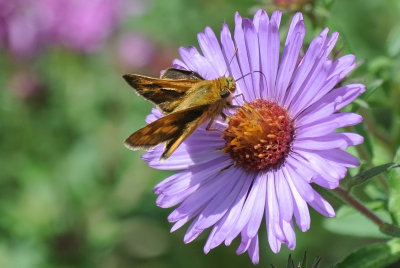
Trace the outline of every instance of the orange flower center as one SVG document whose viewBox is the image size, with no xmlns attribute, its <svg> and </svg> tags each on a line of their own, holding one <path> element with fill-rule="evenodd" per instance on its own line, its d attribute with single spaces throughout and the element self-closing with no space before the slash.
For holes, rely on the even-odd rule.
<svg viewBox="0 0 400 268">
<path fill-rule="evenodd" d="M 262 100 L 256 100 L 250 103 L 246 103 L 241 107 L 237 111 L 234 115 L 230 116 L 228 125 L 223 132 L 222 136 L 225 140 L 226 144 L 222 151 L 230 154 L 236 164 L 241 165 L 244 169 L 256 171 L 277 168 L 283 163 L 286 156 L 290 150 L 294 132 L 293 122 L 289 117 L 286 110 L 273 102 Z"/>
</svg>

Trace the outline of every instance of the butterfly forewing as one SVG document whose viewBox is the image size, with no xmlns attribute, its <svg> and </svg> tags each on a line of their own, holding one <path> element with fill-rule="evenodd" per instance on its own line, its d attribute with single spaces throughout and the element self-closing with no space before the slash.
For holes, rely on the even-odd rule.
<svg viewBox="0 0 400 268">
<path fill-rule="evenodd" d="M 157 106 L 165 113 L 169 113 L 173 111 L 180 101 L 185 95 L 187 91 L 199 82 L 198 78 L 174 79 L 160 79 L 154 78 L 133 74 L 127 74 L 122 77 L 136 90 L 136 92 L 140 95 L 152 102 Z"/>
</svg>

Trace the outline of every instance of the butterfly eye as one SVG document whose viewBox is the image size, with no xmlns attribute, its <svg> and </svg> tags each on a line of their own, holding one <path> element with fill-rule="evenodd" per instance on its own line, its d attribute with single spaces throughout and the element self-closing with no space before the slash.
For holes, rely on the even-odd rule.
<svg viewBox="0 0 400 268">
<path fill-rule="evenodd" d="M 221 98 L 225 98 L 229 97 L 231 93 L 230 92 L 229 90 L 224 89 L 222 90 L 221 90 L 220 94 Z"/>
</svg>

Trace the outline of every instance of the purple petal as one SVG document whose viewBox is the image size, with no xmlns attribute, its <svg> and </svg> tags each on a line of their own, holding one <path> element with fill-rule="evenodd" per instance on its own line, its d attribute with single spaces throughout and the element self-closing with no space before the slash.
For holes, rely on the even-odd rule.
<svg viewBox="0 0 400 268">
<path fill-rule="evenodd" d="M 331 162 L 317 154 L 318 151 L 309 151 L 303 150 L 298 152 L 303 156 L 298 158 L 299 162 L 303 163 L 312 169 L 321 176 L 330 180 L 331 181 L 342 179 L 345 175 L 347 170 L 344 166 L 335 164 Z"/>
<path fill-rule="evenodd" d="M 294 70 L 297 65 L 299 57 L 299 53 L 302 46 L 305 34 L 305 28 L 303 19 L 301 13 L 297 13 L 292 20 L 288 33 L 279 68 L 277 80 L 276 85 L 277 96 L 276 98 L 279 103 L 283 103 L 283 98 L 290 82 L 291 82 Z"/>
<path fill-rule="evenodd" d="M 248 250 L 248 254 L 250 258 L 251 259 L 253 264 L 258 264 L 259 262 L 259 242 L 258 235 L 253 238 L 252 238 L 250 246 Z"/>
<path fill-rule="evenodd" d="M 335 61 L 333 63 L 331 69 L 330 75 L 328 79 L 333 77 L 337 75 L 342 78 L 344 77 L 356 67 L 355 59 L 354 55 L 349 54 L 341 57 Z"/>
<path fill-rule="evenodd" d="M 279 206 L 280 214 L 284 220 L 289 221 L 292 219 L 293 215 L 293 202 L 290 190 L 285 177 L 285 175 L 281 170 L 277 172 L 276 188 L 277 196 L 279 196 L 278 201 Z"/>
<path fill-rule="evenodd" d="M 300 195 L 298 191 L 292 181 L 293 180 L 287 179 L 288 184 L 291 190 L 294 202 L 292 203 L 294 204 L 293 209 L 296 222 L 300 229 L 304 232 L 308 230 L 310 226 L 310 219 L 309 212 L 307 204 L 303 198 Z"/>
<path fill-rule="evenodd" d="M 319 155 L 325 159 L 337 165 L 341 165 L 349 168 L 353 168 L 359 166 L 360 164 L 359 159 L 354 156 L 342 150 L 338 149 L 330 149 L 332 150 L 317 151 L 313 152 Z"/>
<path fill-rule="evenodd" d="M 297 127 L 296 132 L 296 136 L 301 139 L 313 137 L 317 137 L 332 133 L 335 129 L 347 126 L 355 125 L 361 122 L 363 118 L 359 115 L 354 113 L 336 113 L 311 123 Z"/>
<path fill-rule="evenodd" d="M 271 249 L 274 253 L 278 253 L 280 249 L 281 245 L 281 243 L 276 238 L 273 233 L 272 226 L 272 225 L 269 220 L 269 213 L 268 204 L 266 203 L 265 219 L 267 232 L 268 240 Z"/>
<path fill-rule="evenodd" d="M 184 217 L 178 221 L 177 220 L 173 226 L 172 226 L 170 231 L 171 233 L 176 231 L 176 230 L 180 228 L 188 222 L 193 216 L 194 215 L 189 215 L 185 217 Z"/>
<path fill-rule="evenodd" d="M 257 221 L 260 215 L 252 216 L 254 212 L 261 213 L 262 218 L 262 213 L 257 205 L 257 197 L 265 196 L 265 188 L 261 190 L 260 186 L 263 185 L 262 181 L 266 179 L 261 176 L 257 176 L 254 180 L 253 184 L 248 194 L 245 202 L 242 209 L 240 216 L 227 237 L 226 241 L 229 245 L 237 235 L 242 231 L 245 226 L 253 216 L 255 226 L 249 226 L 250 230 L 249 230 L 252 234 L 254 231 L 254 229 L 258 229 L 259 225 L 260 219 L 257 226 Z M 260 190 L 262 193 L 259 194 Z"/>
<path fill-rule="evenodd" d="M 267 89 L 268 87 L 266 98 L 270 98 L 274 99 L 277 95 L 275 85 L 278 68 L 279 60 L 280 41 L 279 32 L 279 27 L 281 15 L 281 12 L 275 11 L 271 17 L 271 18 L 266 36 L 264 33 L 260 33 L 259 37 L 260 39 L 260 47 L 265 46 L 267 47 L 260 51 L 266 50 L 266 55 L 260 55 L 261 59 L 261 63 L 263 72 L 267 79 Z"/>
<path fill-rule="evenodd" d="M 264 176 L 259 176 L 259 181 L 256 180 L 253 185 L 253 187 L 257 189 L 257 194 L 254 201 L 254 204 L 251 210 L 251 214 L 248 222 L 245 229 L 245 230 L 242 231 L 245 232 L 249 238 L 253 238 L 258 232 L 264 213 L 264 208 L 265 204 L 264 200 L 266 200 L 266 182 L 267 178 Z"/>
<path fill-rule="evenodd" d="M 229 184 L 232 179 L 229 175 L 231 173 L 226 171 L 221 173 L 213 179 L 208 181 L 203 185 L 194 193 L 184 200 L 181 205 L 177 208 L 169 215 L 168 219 L 171 223 L 179 220 L 189 214 L 193 214 L 193 212 L 200 210 L 206 206 L 211 199 L 224 187 Z"/>
<path fill-rule="evenodd" d="M 255 28 L 251 20 L 245 18 L 243 21 L 245 39 L 246 43 L 247 53 L 249 60 L 251 74 L 252 80 L 252 89 L 249 93 L 251 100 L 258 99 L 261 97 L 260 92 L 260 80 L 261 76 L 260 72 L 259 55 L 260 55 L 258 43 L 258 36 Z"/>
<path fill-rule="evenodd" d="M 273 225 L 271 219 L 270 221 L 270 216 L 273 214 L 269 212 L 270 208 L 269 209 L 268 199 L 265 207 L 266 209 L 265 213 L 266 225 L 268 240 L 271 249 L 274 253 L 278 253 L 279 252 L 281 247 L 281 243 L 277 238 L 275 235 L 275 233 Z"/>
<path fill-rule="evenodd" d="M 201 147 L 201 149 L 192 147 L 187 145 L 186 143 L 182 143 L 172 155 L 171 157 L 166 160 L 159 160 L 161 155 L 164 150 L 164 146 L 159 146 L 149 151 L 141 157 L 148 163 L 148 165 L 153 168 L 163 170 L 180 170 L 188 168 L 193 165 L 207 162 L 211 160 L 218 161 L 217 159 L 225 158 L 228 155 L 214 148 Z"/>
<path fill-rule="evenodd" d="M 189 70 L 189 68 L 184 62 L 179 59 L 174 59 L 173 62 L 173 67 L 178 69 Z"/>
<path fill-rule="evenodd" d="M 310 184 L 303 179 L 301 174 L 299 174 L 289 165 L 287 165 L 286 168 L 282 169 L 284 173 L 283 179 L 285 178 L 289 185 L 293 184 L 293 187 L 295 187 L 297 191 L 300 195 L 306 202 L 310 201 L 314 198 L 313 193 L 314 191 Z"/>
<path fill-rule="evenodd" d="M 217 176 L 220 171 L 230 165 L 230 161 L 228 158 L 225 162 L 221 162 L 217 161 L 213 163 L 206 163 L 202 165 L 197 166 L 194 168 L 183 171 L 171 176 L 165 180 L 159 183 L 154 189 L 155 193 L 160 194 L 156 201 L 157 205 L 164 208 L 174 206 L 183 201 L 188 196 L 195 192 L 201 185 L 205 183 L 209 180 Z"/>
<path fill-rule="evenodd" d="M 234 37 L 235 43 L 237 47 L 237 55 L 239 59 L 241 71 L 243 76 L 251 72 L 248 54 L 247 55 L 247 50 L 246 41 L 243 29 L 242 23 L 242 19 L 238 12 L 235 15 L 235 26 Z M 245 99 L 248 101 L 254 100 L 253 85 L 251 77 L 246 76 L 240 80 L 244 80 L 245 87 L 241 89 Z M 234 77 L 237 79 L 239 77 Z"/>
<path fill-rule="evenodd" d="M 331 64 L 329 64 L 329 69 L 328 71 L 329 75 L 326 80 L 323 87 L 317 92 L 316 93 L 312 102 L 312 103 L 319 99 L 330 91 L 331 91 L 333 87 L 337 84 L 350 72 L 354 69 L 356 65 L 355 63 L 355 59 L 354 55 L 347 55 L 338 59 Z"/>
<path fill-rule="evenodd" d="M 204 55 L 210 64 L 212 68 L 215 75 L 214 79 L 222 76 L 227 72 L 227 68 L 224 56 L 222 52 L 220 44 L 211 28 L 206 26 L 204 33 L 199 33 L 198 38 L 199 44 Z"/>
<path fill-rule="evenodd" d="M 152 108 L 151 112 L 150 114 L 146 116 L 145 120 L 147 124 L 151 123 L 156 120 L 160 118 L 161 116 L 162 118 L 162 113 L 156 108 Z"/>
<path fill-rule="evenodd" d="M 302 148 L 300 149 L 319 150 L 324 150 L 338 148 L 344 150 L 348 147 L 360 144 L 364 141 L 363 137 L 357 134 L 353 133 L 338 133 L 334 133 L 328 134 L 324 136 L 302 139 L 297 139 L 293 142 L 292 147 L 293 149 Z"/>
<path fill-rule="evenodd" d="M 281 21 L 282 13 L 280 10 L 276 10 L 274 11 L 273 12 L 271 16 L 270 21 L 275 24 L 278 28 L 279 31 L 279 26 Z"/>
<path fill-rule="evenodd" d="M 266 206 L 268 206 L 268 209 L 266 209 L 266 214 L 267 212 L 269 213 L 268 218 L 268 233 L 270 233 L 279 240 L 282 241 L 285 239 L 280 224 L 280 218 L 279 207 L 276 194 L 275 183 L 275 178 L 276 180 L 275 174 L 269 173 L 267 173 L 268 182 L 267 183 L 267 202 Z"/>
<path fill-rule="evenodd" d="M 293 82 L 287 94 L 285 99 L 284 104 L 287 107 L 291 106 L 293 101 L 298 97 L 301 92 L 299 92 L 303 83 L 306 83 L 306 79 L 308 78 L 310 73 L 315 65 L 315 62 L 320 53 L 327 36 L 328 29 L 324 29 L 319 36 L 313 39 L 306 53 L 300 63 L 295 73 L 293 78 Z"/>
<path fill-rule="evenodd" d="M 287 243 L 286 244 L 290 250 L 294 250 L 294 249 L 296 245 L 296 238 L 292 223 L 290 220 L 289 222 L 284 220 L 282 222 L 282 229 L 285 235 Z"/>
<path fill-rule="evenodd" d="M 319 175 L 320 176 L 317 176 L 312 179 L 312 183 L 314 183 L 326 188 L 330 189 L 334 189 L 338 187 L 340 179 L 329 177 L 323 177 Z"/>
<path fill-rule="evenodd" d="M 236 251 L 236 254 L 240 255 L 241 254 L 247 251 L 250 246 L 251 242 L 251 238 L 247 237 L 247 236 L 242 234 L 242 237 L 241 242 L 239 246 Z"/>
<path fill-rule="evenodd" d="M 243 205 L 245 201 L 253 178 L 249 176 L 246 172 L 243 172 L 242 177 L 237 179 L 244 180 L 244 184 L 241 189 L 241 190 L 232 206 L 228 212 L 224 216 L 215 226 L 212 232 L 213 236 L 210 236 L 205 246 L 204 251 L 207 252 L 211 249 L 214 248 L 223 242 L 229 234 L 236 222 L 240 215 Z"/>
<path fill-rule="evenodd" d="M 298 117 L 299 125 L 304 125 L 317 120 L 321 118 L 325 117 L 338 111 L 347 105 L 351 102 L 362 93 L 365 91 L 365 86 L 361 84 L 351 84 L 333 90 L 309 107 Z"/>
<path fill-rule="evenodd" d="M 218 131 L 206 131 L 204 127 L 199 127 L 196 131 L 179 146 L 169 159 L 160 161 L 160 157 L 164 150 L 164 145 L 158 146 L 153 149 L 148 151 L 142 158 L 148 162 L 149 166 L 159 169 L 172 170 L 179 170 L 184 169 L 196 164 L 207 162 L 213 158 L 219 158 L 227 155 L 217 149 L 223 147 L 225 142 L 224 140 L 220 138 L 221 133 Z M 218 121 L 214 121 L 213 127 L 219 125 Z"/>
<path fill-rule="evenodd" d="M 190 70 L 194 71 L 200 74 L 200 76 L 207 80 L 209 80 L 214 79 L 219 77 L 215 70 L 212 67 L 208 60 L 199 53 L 196 48 L 192 46 L 187 49 L 186 49 L 182 47 L 179 49 L 180 56 L 181 54 L 182 59 L 189 69 Z"/>
<path fill-rule="evenodd" d="M 231 183 L 225 186 L 209 203 L 201 212 L 198 217 L 191 225 L 188 229 L 184 239 L 185 243 L 193 241 L 203 230 L 213 225 L 222 218 L 231 206 L 233 202 L 236 198 L 242 188 L 244 181 L 242 180 L 237 180 L 242 172 L 242 170 L 238 168 L 231 168 L 230 173 L 228 170 L 226 176 L 232 177 Z"/>
<path fill-rule="evenodd" d="M 256 30 L 258 32 L 261 19 L 264 16 L 268 16 L 266 12 L 264 10 L 260 9 L 255 13 L 255 14 L 253 18 L 253 23 Z"/>
<path fill-rule="evenodd" d="M 268 42 L 268 35 L 270 24 L 270 22 L 267 14 L 263 13 L 260 18 L 258 32 L 259 44 L 260 52 L 261 70 L 263 74 L 262 80 L 261 81 L 262 87 L 260 87 L 260 95 L 262 99 L 265 99 L 266 97 L 271 95 L 270 90 L 270 82 L 268 81 L 268 77 L 265 75 L 267 74 L 269 69 L 270 69 L 268 59 L 269 55 L 267 49 L 266 49 Z"/>
<path fill-rule="evenodd" d="M 225 24 L 224 24 L 221 31 L 221 42 L 225 58 L 229 59 L 233 58 L 228 68 L 233 77 L 237 79 L 243 76 L 243 74 L 239 65 L 238 61 L 237 56 L 233 57 L 235 54 L 235 45 L 233 42 L 231 34 L 229 29 L 227 25 Z M 245 83 L 243 79 L 240 79 L 240 80 L 236 82 L 237 86 L 236 91 L 237 94 L 244 93 L 242 92 L 246 91 L 246 87 Z M 239 99 L 237 98 L 234 100 L 236 101 Z"/>
<path fill-rule="evenodd" d="M 310 166 L 304 164 L 304 161 L 299 161 L 298 158 L 300 159 L 302 158 L 298 156 L 296 151 L 295 151 L 288 155 L 285 162 L 286 162 L 285 166 L 281 167 L 284 168 L 288 167 L 294 170 L 293 171 L 293 172 L 300 175 L 304 181 L 310 183 L 311 180 L 314 175 L 315 177 L 315 171 L 309 167 Z"/>
<path fill-rule="evenodd" d="M 314 194 L 315 198 L 310 202 L 308 202 L 310 206 L 314 208 L 317 212 L 326 217 L 333 217 L 335 216 L 335 212 L 331 205 L 321 196 L 315 191 Z"/>
<path fill-rule="evenodd" d="M 328 58 L 329 53 L 331 52 L 336 42 L 338 37 L 338 33 L 336 32 L 329 37 L 328 37 L 323 46 L 323 48 L 315 61 L 314 65 L 308 76 L 306 80 L 299 90 L 297 94 L 298 97 L 293 100 L 291 107 L 291 113 L 293 117 L 296 117 L 299 113 L 312 104 L 312 100 L 314 100 L 317 93 L 324 84 L 326 80 L 327 74 L 323 68 Z"/>
</svg>

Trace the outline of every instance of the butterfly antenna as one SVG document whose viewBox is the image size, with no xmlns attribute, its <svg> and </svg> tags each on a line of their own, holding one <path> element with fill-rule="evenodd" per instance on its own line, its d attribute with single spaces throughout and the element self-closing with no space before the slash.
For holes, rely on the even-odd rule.
<svg viewBox="0 0 400 268">
<path fill-rule="evenodd" d="M 263 76 L 265 80 L 266 83 L 267 81 L 266 77 L 264 73 L 260 71 L 254 71 L 252 72 L 257 72 L 263 75 Z"/>
<path fill-rule="evenodd" d="M 253 73 L 251 72 L 249 73 L 248 73 L 237 79 L 234 81 L 236 82 L 251 74 Z"/>
<path fill-rule="evenodd" d="M 225 77 L 229 69 L 229 67 L 231 64 L 233 60 L 237 53 L 238 49 L 236 48 L 235 47 L 234 53 L 230 60 L 225 73 L 224 74 Z"/>
<path fill-rule="evenodd" d="M 239 78 L 235 80 L 235 82 L 240 81 L 238 80 L 242 79 L 247 76 L 253 73 L 257 72 L 262 74 L 265 80 L 265 82 L 266 80 L 267 82 L 266 77 L 261 71 L 255 71 L 248 73 Z"/>
</svg>

